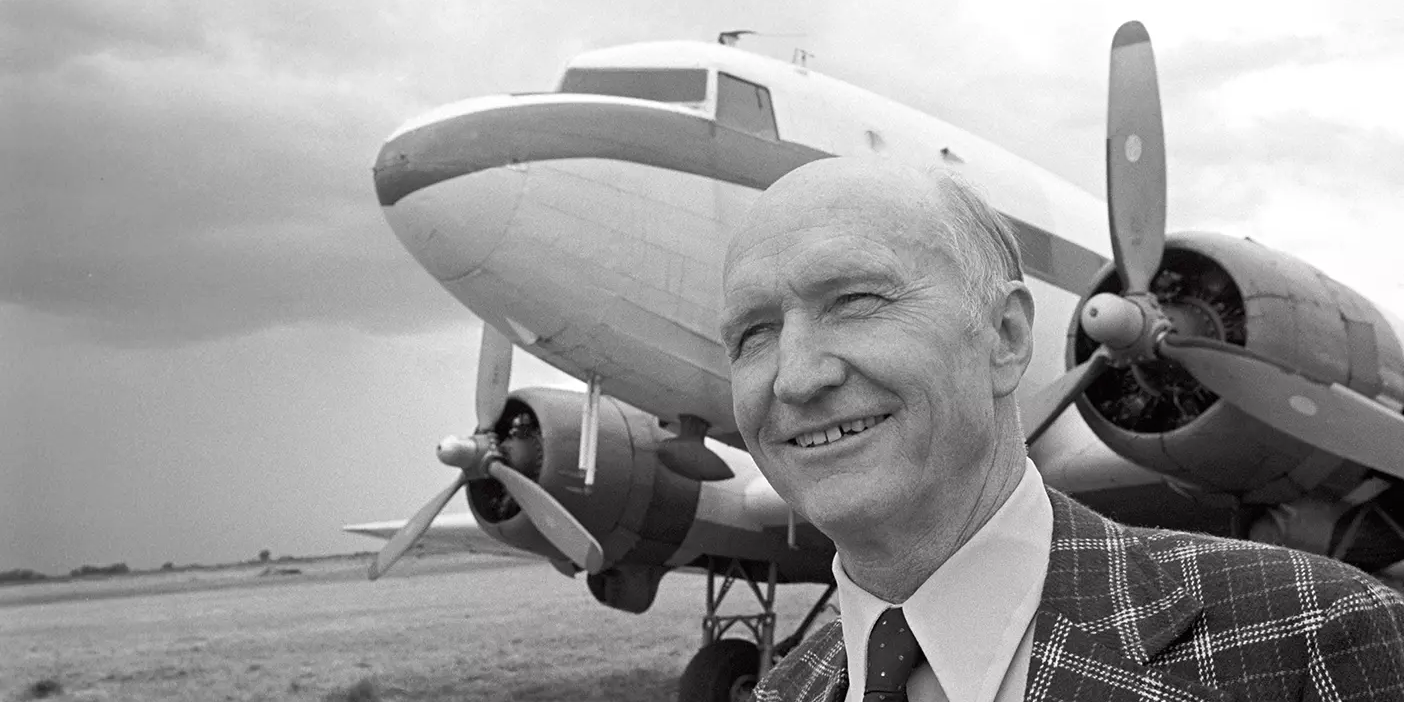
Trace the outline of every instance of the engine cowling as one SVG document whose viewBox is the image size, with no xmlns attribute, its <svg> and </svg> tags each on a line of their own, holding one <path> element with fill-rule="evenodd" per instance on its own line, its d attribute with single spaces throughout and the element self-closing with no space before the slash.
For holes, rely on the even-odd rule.
<svg viewBox="0 0 1404 702">
<path fill-rule="evenodd" d="M 1214 234 L 1190 233 L 1168 236 L 1163 262 L 1151 286 L 1179 333 L 1208 336 L 1246 347 L 1322 381 L 1339 382 L 1367 396 L 1404 400 L 1404 356 L 1395 332 L 1380 312 L 1363 297 L 1300 260 L 1249 241 Z M 1360 484 L 1367 469 L 1325 454 L 1262 423 L 1221 400 L 1173 362 L 1153 361 L 1129 368 L 1108 370 L 1077 401 L 1078 409 L 1095 434 L 1118 454 L 1207 494 L 1229 495 L 1242 503 L 1267 505 L 1289 502 L 1310 494 L 1338 499 Z M 1098 346 L 1081 329 L 1076 314 L 1070 327 L 1067 354 L 1070 366 L 1086 360 Z M 1110 264 L 1101 271 L 1091 294 L 1120 291 L 1120 280 Z"/>
<path fill-rule="evenodd" d="M 578 463 L 583 393 L 547 388 L 526 388 L 511 393 L 494 430 L 499 438 L 499 448 L 510 465 L 546 489 L 597 538 L 604 552 L 605 570 L 590 577 L 590 589 L 603 604 L 638 613 L 650 606 L 667 560 L 674 555 L 693 524 L 701 484 L 663 468 L 653 448 L 673 435 L 659 428 L 657 418 L 607 396 L 600 399 L 597 468 L 593 487 L 586 493 Z M 484 531 L 507 544 L 545 556 L 570 573 L 573 568 L 524 515 L 499 482 L 489 479 L 470 482 L 466 493 L 470 509 Z"/>
</svg>

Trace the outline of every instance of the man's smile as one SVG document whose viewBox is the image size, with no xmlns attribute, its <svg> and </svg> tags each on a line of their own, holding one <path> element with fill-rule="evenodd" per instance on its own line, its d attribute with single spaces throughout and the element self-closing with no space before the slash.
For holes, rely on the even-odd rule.
<svg viewBox="0 0 1404 702">
<path fill-rule="evenodd" d="M 864 432 L 889 418 L 891 414 L 881 414 L 840 422 L 829 427 L 817 430 L 803 432 L 790 439 L 788 443 L 805 448 L 821 446 L 840 441 L 846 437 Z"/>
</svg>

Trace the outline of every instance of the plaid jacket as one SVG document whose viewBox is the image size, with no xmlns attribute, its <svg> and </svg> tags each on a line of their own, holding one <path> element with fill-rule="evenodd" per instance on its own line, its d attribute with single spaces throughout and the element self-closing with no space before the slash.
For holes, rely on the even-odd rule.
<svg viewBox="0 0 1404 702">
<path fill-rule="evenodd" d="M 1182 532 L 1127 527 L 1104 518 L 1055 490 L 1048 490 L 1054 516 L 1049 568 L 1038 612 L 1025 700 L 1161 701 L 1240 700 L 1404 700 L 1404 598 L 1350 566 L 1294 550 Z M 754 690 L 757 702 L 841 702 L 849 687 L 840 621 L 818 630 L 776 665 Z"/>
</svg>

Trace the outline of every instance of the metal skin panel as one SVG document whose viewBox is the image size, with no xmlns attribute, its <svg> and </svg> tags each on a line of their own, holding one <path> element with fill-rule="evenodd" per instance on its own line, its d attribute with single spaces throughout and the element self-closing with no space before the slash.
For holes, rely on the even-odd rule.
<svg viewBox="0 0 1404 702">
<path fill-rule="evenodd" d="M 1311 447 L 1281 434 L 1225 402 L 1218 402 L 1197 421 L 1174 432 L 1161 435 L 1160 440 L 1164 458 L 1180 467 L 1184 478 L 1214 493 L 1242 494 L 1286 475 L 1310 455 Z"/>
<path fill-rule="evenodd" d="M 549 162 L 530 165 L 529 193 L 508 230 L 507 241 L 495 247 L 478 273 L 443 283 L 459 300 L 487 319 L 513 319 L 537 335 L 536 343 L 522 345 L 525 350 L 579 378 L 596 371 L 603 379 L 603 392 L 666 416 L 688 413 L 703 417 L 724 433 L 732 424 L 727 361 L 715 337 L 718 284 L 710 278 L 720 273 L 719 251 L 755 193 L 730 184 L 713 184 L 699 177 L 633 165 L 626 176 L 610 182 L 581 176 L 594 170 L 579 162 Z M 716 197 L 717 207 L 709 217 L 688 208 L 654 205 L 660 179 L 674 189 L 700 190 L 707 197 L 718 188 L 753 193 L 749 199 Z M 662 214 L 650 219 L 614 218 L 612 211 L 587 209 L 597 194 L 622 192 L 638 201 L 629 209 L 648 207 Z M 657 287 L 638 273 L 667 256 L 677 256 L 676 274 Z M 473 175 L 434 186 L 431 190 L 453 189 L 463 200 L 473 196 Z M 684 256 L 696 242 L 709 242 L 713 248 L 705 265 Z M 543 199 L 536 194 L 556 192 L 564 183 L 575 189 L 573 198 Z M 663 234 L 684 242 L 666 248 L 659 244 Z M 607 161 L 594 160 L 610 174 L 620 170 Z M 464 247 L 474 248 L 473 239 L 464 237 Z M 704 270 L 707 281 L 693 279 Z"/>
<path fill-rule="evenodd" d="M 831 566 L 835 551 L 832 542 L 814 527 L 806 523 L 797 524 L 796 548 L 792 549 L 788 546 L 787 527 L 770 527 L 759 533 L 724 524 L 700 521 L 695 528 L 696 538 L 705 542 L 735 544 L 727 555 L 756 563 L 774 562 L 777 567 L 777 582 L 784 583 L 798 582 L 827 583 L 832 581 Z M 705 559 L 699 558 L 689 565 L 705 566 Z M 761 570 L 757 575 L 765 576 Z"/>
<path fill-rule="evenodd" d="M 656 455 L 655 445 L 670 435 L 659 429 L 656 418 L 629 407 L 625 417 L 629 435 L 622 438 L 629 443 L 635 455 L 635 489 L 631 497 L 629 507 L 616 531 L 625 533 L 636 542 L 632 549 L 621 554 L 620 561 L 653 565 L 666 564 L 681 546 L 697 512 L 701 486 L 699 482 L 676 474 L 663 468 Z"/>
<path fill-rule="evenodd" d="M 1348 351 L 1350 359 L 1350 376 L 1347 385 L 1362 394 L 1383 398 L 1397 406 L 1404 405 L 1404 348 L 1397 330 L 1386 313 L 1357 292 L 1345 285 L 1323 275 L 1322 282 L 1329 289 L 1341 312 L 1346 330 Z"/>
<path fill-rule="evenodd" d="M 1349 374 L 1346 335 L 1339 308 L 1332 292 L 1323 282 L 1324 274 L 1302 261 L 1250 241 L 1221 237 L 1201 237 L 1193 240 L 1192 248 L 1225 265 L 1243 296 L 1248 318 L 1248 348 L 1288 364 L 1313 377 L 1334 382 L 1344 382 Z"/>
</svg>

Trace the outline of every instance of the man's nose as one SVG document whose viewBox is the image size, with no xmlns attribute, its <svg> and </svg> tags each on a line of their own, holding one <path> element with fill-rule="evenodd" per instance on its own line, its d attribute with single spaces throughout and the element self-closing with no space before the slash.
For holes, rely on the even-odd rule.
<svg viewBox="0 0 1404 702">
<path fill-rule="evenodd" d="M 773 388 L 774 396 L 785 404 L 800 405 L 815 399 L 829 389 L 841 385 L 846 377 L 844 363 L 827 349 L 818 335 L 800 325 L 787 324 L 780 333 L 778 349 L 778 366 Z"/>
</svg>

